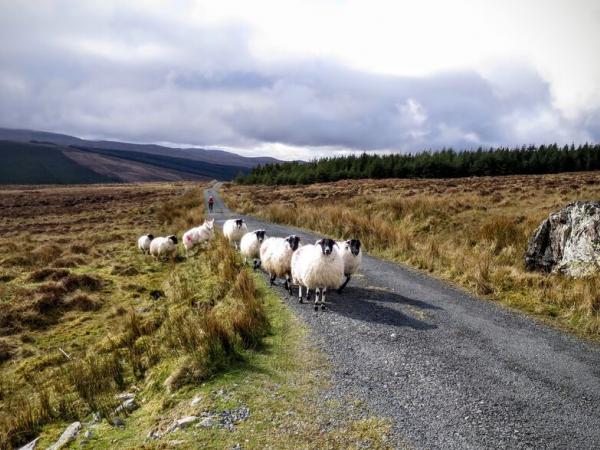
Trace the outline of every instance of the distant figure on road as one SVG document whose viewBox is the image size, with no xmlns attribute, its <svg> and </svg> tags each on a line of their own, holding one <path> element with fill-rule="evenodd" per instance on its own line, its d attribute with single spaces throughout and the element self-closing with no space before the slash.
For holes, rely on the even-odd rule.
<svg viewBox="0 0 600 450">
<path fill-rule="evenodd" d="M 210 196 L 209 197 L 208 202 L 209 212 L 213 212 L 214 199 L 212 195 Z"/>
</svg>

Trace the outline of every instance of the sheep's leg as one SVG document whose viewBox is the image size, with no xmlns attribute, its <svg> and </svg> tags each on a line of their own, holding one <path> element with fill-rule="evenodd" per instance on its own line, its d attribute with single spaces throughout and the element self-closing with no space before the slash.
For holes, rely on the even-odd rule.
<svg viewBox="0 0 600 450">
<path fill-rule="evenodd" d="M 306 297 L 307 302 L 310 301 L 311 294 L 310 289 L 307 288 L 307 292 Z"/>
<path fill-rule="evenodd" d="M 285 286 L 288 291 L 291 297 L 293 294 L 293 286 L 291 276 L 288 272 L 288 274 L 286 274 L 286 284 Z"/>
<path fill-rule="evenodd" d="M 351 275 L 347 275 L 346 278 L 346 279 L 342 285 L 337 289 L 338 294 L 341 294 L 343 290 L 350 280 L 351 279 Z"/>
<path fill-rule="evenodd" d="M 325 302 L 325 294 L 327 289 L 325 288 L 323 288 L 321 292 L 321 309 L 322 311 L 326 309 Z"/>
<path fill-rule="evenodd" d="M 270 284 L 271 286 L 275 284 L 274 282 L 275 282 L 276 277 L 275 275 L 270 273 L 269 276 L 270 274 Z"/>
<path fill-rule="evenodd" d="M 318 311 L 319 307 L 319 298 L 320 290 L 321 289 L 317 288 L 315 290 L 314 310 L 317 311 Z"/>
<path fill-rule="evenodd" d="M 299 284 L 299 303 L 302 304 L 303 302 L 302 290 L 302 286 L 303 285 Z"/>
</svg>

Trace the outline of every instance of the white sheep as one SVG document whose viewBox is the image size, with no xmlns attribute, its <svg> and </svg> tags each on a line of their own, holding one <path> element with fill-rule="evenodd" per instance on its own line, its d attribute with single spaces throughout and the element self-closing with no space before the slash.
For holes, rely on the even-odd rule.
<svg viewBox="0 0 600 450">
<path fill-rule="evenodd" d="M 362 262 L 362 252 L 360 239 L 352 239 L 344 241 L 337 241 L 344 264 L 344 275 L 346 279 L 338 289 L 338 293 L 341 293 L 350 280 L 352 275 L 360 269 Z"/>
<path fill-rule="evenodd" d="M 230 219 L 225 221 L 223 225 L 223 233 L 228 240 L 235 245 L 236 249 L 239 248 L 239 243 L 241 239 L 248 231 L 247 226 L 242 219 Z"/>
<path fill-rule="evenodd" d="M 337 250 L 338 245 L 334 240 L 325 238 L 319 240 L 313 245 L 307 245 L 298 249 L 294 254 L 292 258 L 292 281 L 299 286 L 299 302 L 303 303 L 302 292 L 302 286 L 307 287 L 307 300 L 309 291 L 314 288 L 315 292 L 314 310 L 319 310 L 319 303 L 322 311 L 325 309 L 325 293 L 328 288 L 338 288 L 342 282 L 344 274 L 344 264 L 341 253 Z"/>
<path fill-rule="evenodd" d="M 260 247 L 260 253 L 261 265 L 270 274 L 270 284 L 273 285 L 276 278 L 285 278 L 285 289 L 292 294 L 291 271 L 291 261 L 293 253 L 298 247 L 300 239 L 299 236 L 291 235 L 285 238 L 272 237 L 265 240 Z"/>
<path fill-rule="evenodd" d="M 140 236 L 137 242 L 138 246 L 138 249 L 144 254 L 149 253 L 151 241 L 155 238 L 152 234 L 150 234 L 146 235 Z"/>
<path fill-rule="evenodd" d="M 174 260 L 177 252 L 177 245 L 178 241 L 176 236 L 172 235 L 165 237 L 158 237 L 153 239 L 150 244 L 150 254 L 157 259 L 164 257 L 168 259 L 169 258 Z"/>
<path fill-rule="evenodd" d="M 184 233 L 182 239 L 185 250 L 187 255 L 192 248 L 200 243 L 205 242 L 213 238 L 214 234 L 214 219 L 209 220 L 205 220 L 201 226 L 192 228 Z"/>
<path fill-rule="evenodd" d="M 265 230 L 256 230 L 245 234 L 242 238 L 240 242 L 240 251 L 244 258 L 245 263 L 249 258 L 253 260 L 253 269 L 256 270 L 260 265 L 260 251 L 261 245 L 265 238 Z"/>
</svg>

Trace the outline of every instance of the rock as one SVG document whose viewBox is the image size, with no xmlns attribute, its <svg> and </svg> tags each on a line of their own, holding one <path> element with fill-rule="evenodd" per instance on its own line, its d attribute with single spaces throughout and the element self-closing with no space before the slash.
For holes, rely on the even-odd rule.
<svg viewBox="0 0 600 450">
<path fill-rule="evenodd" d="M 75 439 L 81 428 L 81 423 L 77 421 L 68 426 L 57 441 L 53 445 L 48 448 L 48 450 L 57 450 L 64 447 Z"/>
<path fill-rule="evenodd" d="M 115 413 L 119 413 L 124 411 L 129 412 L 133 411 L 139 407 L 136 403 L 134 398 L 127 398 L 120 406 L 115 409 Z"/>
<path fill-rule="evenodd" d="M 167 433 L 168 433 L 181 429 L 185 428 L 194 423 L 200 418 L 196 416 L 187 416 L 177 420 L 168 428 Z"/>
<path fill-rule="evenodd" d="M 219 422 L 222 427 L 227 429 L 231 431 L 234 429 L 234 425 L 239 422 L 246 420 L 250 416 L 249 408 L 245 406 L 233 409 L 231 409 L 222 411 L 219 416 Z"/>
<path fill-rule="evenodd" d="M 100 422 L 102 418 L 100 413 L 98 412 L 94 412 L 92 415 L 92 424 Z"/>
<path fill-rule="evenodd" d="M 41 437 L 38 437 L 24 446 L 20 447 L 19 450 L 33 450 L 35 449 L 40 438 Z"/>
<path fill-rule="evenodd" d="M 199 404 L 202 400 L 203 397 L 200 395 L 196 395 L 192 400 L 190 404 L 192 405 L 190 406 L 195 406 Z"/>
<path fill-rule="evenodd" d="M 397 333 L 391 333 L 390 336 L 391 339 L 394 340 L 397 338 Z"/>
<path fill-rule="evenodd" d="M 111 422 L 111 424 L 115 427 L 123 428 L 125 425 L 125 424 L 122 419 L 118 417 L 114 417 Z"/>
<path fill-rule="evenodd" d="M 159 431 L 155 430 L 151 430 L 147 437 L 149 439 L 150 439 L 154 440 L 159 439 L 163 436 L 162 435 Z"/>
<path fill-rule="evenodd" d="M 584 277 L 598 272 L 600 268 L 600 201 L 580 202 L 571 203 L 561 210 L 550 214 L 548 218 L 544 220 L 530 238 L 525 257 L 525 265 L 528 270 L 536 270 L 564 274 L 575 277 Z"/>
<path fill-rule="evenodd" d="M 171 440 L 166 443 L 170 446 L 178 446 L 182 445 L 186 443 L 186 441 L 182 440 Z"/>
<path fill-rule="evenodd" d="M 210 416 L 203 419 L 198 423 L 197 427 L 200 427 L 209 428 L 213 426 L 214 426 L 214 420 L 212 416 Z"/>
</svg>

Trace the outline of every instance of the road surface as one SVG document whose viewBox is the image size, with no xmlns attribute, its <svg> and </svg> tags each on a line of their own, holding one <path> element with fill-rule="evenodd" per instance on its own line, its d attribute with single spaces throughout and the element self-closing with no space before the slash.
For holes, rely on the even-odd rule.
<svg viewBox="0 0 600 450">
<path fill-rule="evenodd" d="M 551 448 L 600 449 L 600 347 L 583 341 L 488 301 L 477 299 L 440 281 L 403 266 L 365 255 L 361 276 L 352 280 L 342 295 L 327 294 L 328 310 L 315 312 L 311 304 L 298 304 L 297 298 L 286 295 L 282 288 L 276 288 L 284 300 L 311 328 L 315 342 L 329 357 L 334 371 L 334 387 L 326 394 L 330 398 L 357 397 L 365 401 L 372 411 L 392 421 L 398 446 L 433 449 L 504 448 Z M 271 236 L 299 235 L 302 242 L 313 242 L 320 236 L 294 228 L 270 223 L 252 217 L 233 214 L 227 209 L 218 193 L 219 183 L 204 192 L 215 197 L 214 217 L 218 225 L 228 218 L 243 217 L 250 230 L 262 228 Z"/>
</svg>

